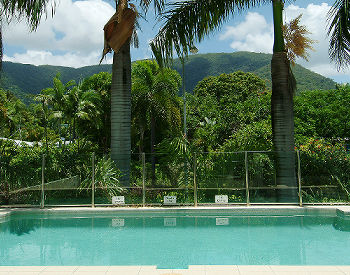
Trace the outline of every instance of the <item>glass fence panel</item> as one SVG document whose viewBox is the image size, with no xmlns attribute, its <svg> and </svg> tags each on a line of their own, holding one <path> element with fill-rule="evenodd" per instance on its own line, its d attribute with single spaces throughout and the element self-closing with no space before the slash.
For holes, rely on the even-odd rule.
<svg viewBox="0 0 350 275">
<path fill-rule="evenodd" d="M 298 195 L 297 166 L 297 159 L 294 151 L 292 152 L 249 152 L 248 155 L 249 194 L 251 203 L 290 203 L 294 204 L 299 202 Z M 289 170 L 291 166 L 295 170 Z"/>
<path fill-rule="evenodd" d="M 109 155 L 96 156 L 95 163 L 95 186 L 94 201 L 95 205 L 127 205 L 142 204 L 143 169 L 143 158 L 142 154 L 131 154 L 131 158 L 129 175 L 126 181 L 125 177 L 121 180 L 120 174 L 114 175 L 113 171 L 110 167 L 118 167 L 118 162 L 115 166 L 109 162 Z M 119 198 L 117 201 L 113 201 L 113 197 L 123 197 L 123 199 Z M 121 160 L 126 158 L 120 157 Z"/>
<path fill-rule="evenodd" d="M 12 143 L 10 145 L 8 141 L 0 140 L 0 205 L 31 205 L 36 206 L 40 204 L 41 188 L 42 155 L 39 150 L 34 150 L 31 148 L 24 147 L 19 150 L 15 150 Z"/>
<path fill-rule="evenodd" d="M 304 203 L 346 203 L 350 202 L 350 167 L 349 154 L 345 151 L 322 153 L 316 151 L 312 152 L 301 152 L 300 155 L 301 173 L 302 185 L 302 195 Z"/>
<path fill-rule="evenodd" d="M 145 184 L 146 188 L 173 188 L 186 187 L 188 188 L 193 186 L 193 161 L 187 157 L 179 156 L 171 156 L 160 154 L 145 154 Z"/>
<path fill-rule="evenodd" d="M 215 203 L 215 196 L 228 196 L 220 198 L 224 201 L 222 202 L 233 203 L 241 203 L 246 202 L 245 175 L 245 154 L 242 152 L 235 153 L 229 152 L 216 153 L 198 153 L 196 156 L 196 179 L 198 190 L 198 203 Z"/>
<path fill-rule="evenodd" d="M 196 174 L 197 184 L 198 188 L 245 188 L 245 157 L 244 153 L 232 153 L 228 152 L 220 153 L 201 153 L 197 154 L 197 161 Z"/>
<path fill-rule="evenodd" d="M 91 172 L 92 154 L 90 158 L 86 158 L 86 154 L 79 154 L 79 151 L 73 151 L 65 154 L 58 150 L 56 154 L 45 155 L 45 178 L 44 191 L 45 197 L 44 205 L 82 205 L 91 204 L 91 190 L 89 187 L 91 184 Z"/>
<path fill-rule="evenodd" d="M 181 155 L 172 155 L 172 156 L 161 154 L 145 154 L 145 204 L 176 204 L 174 205 L 182 204 L 194 204 L 193 191 L 193 160 L 189 156 Z M 164 196 L 171 196 L 176 198 L 171 198 L 173 202 L 164 201 Z"/>
</svg>

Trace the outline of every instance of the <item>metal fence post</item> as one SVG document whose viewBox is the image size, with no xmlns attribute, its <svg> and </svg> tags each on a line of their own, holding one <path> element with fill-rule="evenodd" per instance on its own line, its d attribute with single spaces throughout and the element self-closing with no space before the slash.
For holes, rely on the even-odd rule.
<svg viewBox="0 0 350 275">
<path fill-rule="evenodd" d="M 91 205 L 93 209 L 95 206 L 95 154 L 93 151 L 92 156 L 92 200 Z"/>
<path fill-rule="evenodd" d="M 146 194 L 145 185 L 145 153 L 142 153 L 142 168 L 143 166 L 142 175 L 142 206 L 145 207 L 145 202 L 146 204 L 145 198 Z"/>
<path fill-rule="evenodd" d="M 197 207 L 197 186 L 196 171 L 197 167 L 196 166 L 196 154 L 194 154 L 194 165 L 193 163 L 194 171 L 194 206 Z"/>
<path fill-rule="evenodd" d="M 298 185 L 299 205 L 301 208 L 303 204 L 302 200 L 302 196 L 301 179 L 301 165 L 300 156 L 300 152 L 301 151 L 297 150 L 298 169 Z"/>
<path fill-rule="evenodd" d="M 45 195 L 44 191 L 45 175 L 45 154 L 43 154 L 42 157 L 42 178 L 41 195 L 41 208 L 44 208 L 45 204 Z"/>
<path fill-rule="evenodd" d="M 249 152 L 245 151 L 245 176 L 246 192 L 246 202 L 248 207 L 250 205 L 249 188 L 249 182 L 248 165 L 248 153 Z"/>
</svg>

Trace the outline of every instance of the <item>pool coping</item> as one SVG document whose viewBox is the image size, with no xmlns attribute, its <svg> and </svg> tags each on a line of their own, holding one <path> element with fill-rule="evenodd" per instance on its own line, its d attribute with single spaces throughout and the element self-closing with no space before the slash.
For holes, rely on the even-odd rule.
<svg viewBox="0 0 350 275">
<path fill-rule="evenodd" d="M 350 206 L 341 206 L 337 205 L 333 206 L 310 206 L 278 205 L 279 206 L 273 205 L 255 205 L 253 206 L 200 206 L 196 207 L 192 206 L 162 207 L 89 207 L 85 206 L 81 207 L 63 207 L 29 208 L 0 208 L 0 218 L 6 216 L 10 215 L 13 213 L 35 212 L 40 213 L 55 213 L 53 212 L 62 213 L 99 213 L 104 212 L 108 213 L 113 212 L 128 213 L 170 213 L 183 212 L 187 213 L 194 212 L 200 213 L 201 212 L 215 212 L 235 214 L 276 214 L 283 210 L 284 214 L 304 214 L 322 212 L 332 212 L 340 216 L 350 216 Z"/>
</svg>

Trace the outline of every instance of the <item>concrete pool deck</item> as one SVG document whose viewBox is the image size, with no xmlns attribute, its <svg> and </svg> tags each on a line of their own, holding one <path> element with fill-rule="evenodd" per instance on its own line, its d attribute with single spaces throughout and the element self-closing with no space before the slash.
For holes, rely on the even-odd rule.
<svg viewBox="0 0 350 275">
<path fill-rule="evenodd" d="M 291 275 L 350 275 L 350 266 L 310 266 L 256 265 L 248 266 L 240 265 L 191 265 L 186 269 L 159 269 L 155 266 L 0 266 L 0 275 L 6 274 L 31 275 L 37 274 L 46 275 L 72 274 L 79 275 L 98 274 L 137 275 L 229 275 L 250 275 L 254 274 L 259 275 L 282 275 L 286 274 Z M 180 207 L 169 207 L 165 208 L 157 207 L 134 208 L 128 207 L 110 207 L 112 208 L 98 207 L 94 208 L 88 207 L 65 207 L 40 209 L 36 208 L 0 208 L 0 218 L 11 215 L 11 213 L 18 212 L 32 211 L 41 212 L 78 212 L 82 213 L 87 212 L 104 213 L 117 212 L 122 213 L 133 212 L 150 213 L 163 211 L 171 213 L 180 210 L 198 211 L 217 210 L 228 210 L 237 211 L 237 213 L 249 213 L 260 214 L 266 211 L 278 213 L 279 210 L 290 210 L 290 214 L 306 213 L 310 210 L 325 210 L 334 211 L 338 216 L 350 217 L 350 206 L 289 206 L 285 205 L 281 206 L 259 206 L 232 206 L 224 207 L 220 206 Z"/>
</svg>

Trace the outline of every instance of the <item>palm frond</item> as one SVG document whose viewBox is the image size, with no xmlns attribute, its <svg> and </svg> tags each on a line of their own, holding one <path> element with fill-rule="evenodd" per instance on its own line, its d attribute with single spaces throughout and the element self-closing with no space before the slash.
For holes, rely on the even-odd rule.
<svg viewBox="0 0 350 275">
<path fill-rule="evenodd" d="M 288 23 L 282 26 L 285 43 L 285 47 L 287 51 L 287 56 L 292 65 L 295 65 L 295 61 L 297 57 L 301 57 L 307 61 L 309 56 L 308 50 L 314 50 L 312 46 L 316 41 L 311 39 L 306 35 L 310 34 L 310 33 L 305 26 L 301 25 L 300 21 L 302 17 L 302 13 Z"/>
<path fill-rule="evenodd" d="M 0 10 L 4 20 L 5 17 L 9 22 L 14 18 L 20 19 L 21 18 L 25 18 L 32 30 L 36 30 L 41 19 L 43 14 L 49 14 L 49 7 L 51 7 L 51 13 L 53 17 L 56 9 L 56 0 L 0 0 Z"/>
<path fill-rule="evenodd" d="M 163 0 L 153 0 L 154 8 L 154 10 L 155 14 L 159 14 L 164 10 L 165 6 L 165 1 Z M 139 4 L 143 11 L 146 13 L 148 10 L 152 1 L 150 0 L 139 0 Z"/>
<path fill-rule="evenodd" d="M 213 31 L 219 29 L 222 25 L 231 15 L 256 6 L 267 3 L 271 3 L 271 0 L 230 0 L 226 1 L 218 0 L 205 1 L 201 0 L 187 0 L 176 2 L 169 4 L 168 8 L 159 19 L 166 21 L 151 43 L 151 47 L 158 62 L 162 64 L 160 58 L 167 63 L 173 56 L 173 47 L 179 57 L 187 56 L 193 47 L 194 42 L 200 42 Z"/>
<path fill-rule="evenodd" d="M 334 61 L 339 71 L 342 68 L 348 67 L 350 63 L 350 4 L 349 0 L 337 0 L 331 9 L 328 14 L 328 20 L 330 23 L 329 28 L 327 33 L 330 38 L 329 55 L 332 61 Z"/>
</svg>

